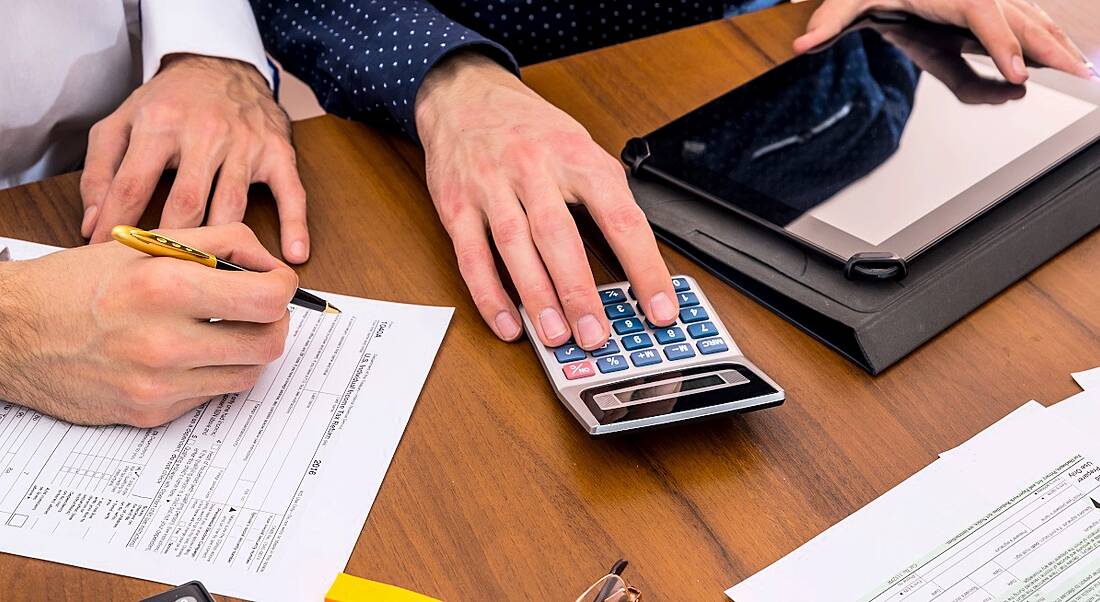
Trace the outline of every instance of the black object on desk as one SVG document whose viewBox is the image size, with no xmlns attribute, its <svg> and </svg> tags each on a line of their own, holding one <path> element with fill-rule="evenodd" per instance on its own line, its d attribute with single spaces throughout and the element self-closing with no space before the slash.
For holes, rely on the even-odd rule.
<svg viewBox="0 0 1100 602">
<path fill-rule="evenodd" d="M 973 40 L 954 29 L 919 21 L 908 23 L 867 19 L 826 46 L 774 69 L 641 138 L 632 139 L 622 153 L 633 174 L 690 192 L 832 261 L 851 279 L 904 279 L 910 263 L 944 239 L 1100 138 L 1100 85 L 1049 69 L 1033 70 L 1025 88 L 1002 80 L 989 58 L 970 52 Z"/>
<path fill-rule="evenodd" d="M 161 593 L 145 599 L 140 602 L 216 602 L 200 581 L 195 580 L 184 584 L 166 592 Z"/>
</svg>

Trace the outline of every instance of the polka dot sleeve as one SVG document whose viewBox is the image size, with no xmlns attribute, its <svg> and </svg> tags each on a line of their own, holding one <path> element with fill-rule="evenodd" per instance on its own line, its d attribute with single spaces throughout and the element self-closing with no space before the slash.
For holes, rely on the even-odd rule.
<svg viewBox="0 0 1100 602">
<path fill-rule="evenodd" d="M 251 0 L 261 34 L 268 51 L 290 71 L 310 84 L 325 110 L 341 116 L 370 122 L 395 124 L 415 140 L 414 101 L 424 75 L 443 58 L 459 49 L 473 48 L 490 56 L 518 74 L 516 62 L 505 48 L 450 19 L 428 2 L 418 0 Z"/>
</svg>

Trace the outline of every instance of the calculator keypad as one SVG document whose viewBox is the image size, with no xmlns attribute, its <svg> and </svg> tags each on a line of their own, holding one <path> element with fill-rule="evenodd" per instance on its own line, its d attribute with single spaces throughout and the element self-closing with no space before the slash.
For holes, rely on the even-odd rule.
<svg viewBox="0 0 1100 602">
<path fill-rule="evenodd" d="M 642 367 L 659 363 L 661 362 L 661 358 L 657 351 L 652 349 L 647 349 L 642 351 L 637 351 L 631 354 L 631 360 L 636 367 Z"/>
<path fill-rule="evenodd" d="M 671 363 L 728 351 L 728 345 L 702 304 L 698 292 L 692 291 L 689 281 L 683 278 L 673 278 L 673 285 L 680 308 L 678 322 L 668 326 L 657 326 L 646 319 L 631 290 L 618 287 L 600 290 L 599 294 L 612 327 L 612 335 L 604 346 L 587 353 L 572 342 L 553 350 L 567 379 L 573 380 L 622 371 L 631 367 L 646 367 L 667 362 Z"/>
<path fill-rule="evenodd" d="M 628 318 L 613 322 L 612 326 L 615 333 L 621 336 L 641 332 L 645 329 L 642 322 L 639 318 Z"/>
<path fill-rule="evenodd" d="M 591 352 L 593 357 L 599 358 L 620 353 L 620 349 L 618 343 L 612 338 L 607 341 L 604 346 Z"/>
<path fill-rule="evenodd" d="M 605 306 L 605 312 L 608 318 L 612 320 L 633 317 L 636 315 L 632 306 L 628 303 L 622 303 L 618 304 L 610 304 Z"/>
<path fill-rule="evenodd" d="M 701 353 L 705 355 L 728 351 L 728 347 L 723 338 L 717 337 L 704 339 L 697 344 Z"/>
<path fill-rule="evenodd" d="M 697 307 L 686 307 L 681 309 L 679 313 L 680 321 L 690 324 L 691 323 L 709 320 L 709 316 L 705 308 L 696 306 Z"/>
<path fill-rule="evenodd" d="M 595 375 L 595 370 L 590 359 L 585 361 L 569 364 L 563 367 L 563 373 L 567 379 L 572 380 L 589 377 Z"/>
<path fill-rule="evenodd" d="M 625 357 L 621 355 L 616 355 L 608 357 L 604 357 L 597 360 L 597 367 L 601 373 L 609 373 L 627 369 L 628 366 Z"/>
<path fill-rule="evenodd" d="M 555 356 L 558 362 L 563 364 L 582 359 L 586 357 L 585 351 L 574 343 L 570 342 L 562 346 L 554 349 Z"/>
<path fill-rule="evenodd" d="M 653 342 L 649 334 L 645 333 L 641 333 L 628 336 L 622 339 L 622 345 L 625 350 L 632 351 L 653 346 Z"/>
</svg>

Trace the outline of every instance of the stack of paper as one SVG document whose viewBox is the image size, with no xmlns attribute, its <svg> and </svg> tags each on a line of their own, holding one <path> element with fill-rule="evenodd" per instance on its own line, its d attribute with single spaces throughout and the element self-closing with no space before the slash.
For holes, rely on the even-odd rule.
<svg viewBox="0 0 1100 602">
<path fill-rule="evenodd" d="M 853 602 L 934 602 L 1095 602 L 1100 600 L 1100 439 L 1095 435 L 1100 421 L 1100 373 L 1100 369 L 1073 375 L 1085 391 L 1047 409 L 1032 400 L 958 448 L 944 452 L 933 464 L 771 566 L 725 592 L 735 602 Z"/>
<path fill-rule="evenodd" d="M 116 426 L 93 427 L 73 425 L 9 403 L 0 402 L 0 551 L 173 584 L 199 579 L 213 592 L 254 600 L 320 600 L 348 560 L 403 433 L 451 317 L 452 309 L 399 304 L 321 293 L 344 311 L 338 317 L 293 307 L 284 355 L 267 367 L 252 390 L 217 397 L 168 424 L 150 429 Z M 30 259 L 57 249 L 17 240 L 0 239 L 15 260 Z"/>
</svg>

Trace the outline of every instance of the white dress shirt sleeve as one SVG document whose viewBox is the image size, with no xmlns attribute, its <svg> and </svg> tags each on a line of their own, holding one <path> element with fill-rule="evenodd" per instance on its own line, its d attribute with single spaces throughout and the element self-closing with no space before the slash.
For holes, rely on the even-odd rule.
<svg viewBox="0 0 1100 602">
<path fill-rule="evenodd" d="M 148 81 L 158 72 L 164 56 L 175 53 L 186 53 L 237 60 L 254 65 L 274 90 L 276 78 L 272 65 L 267 59 L 252 11 L 248 0 L 140 0 L 142 36 L 143 81 Z"/>
</svg>

